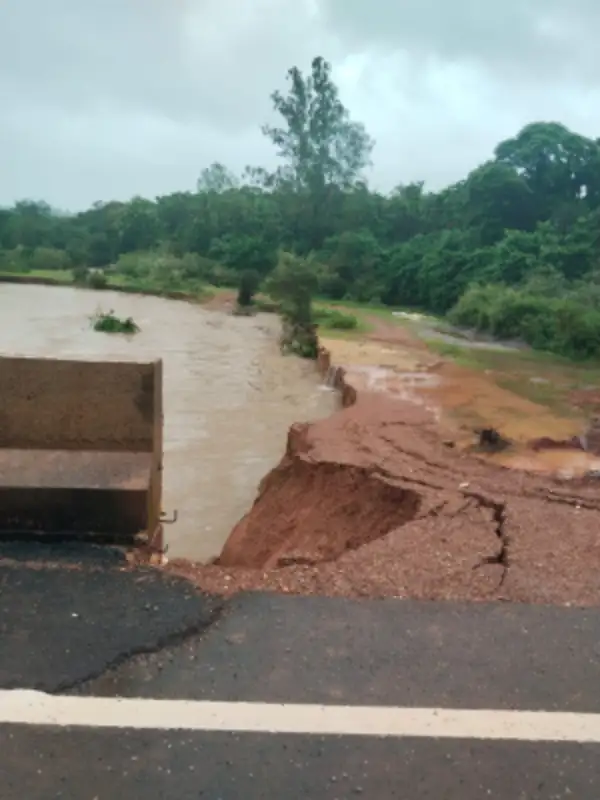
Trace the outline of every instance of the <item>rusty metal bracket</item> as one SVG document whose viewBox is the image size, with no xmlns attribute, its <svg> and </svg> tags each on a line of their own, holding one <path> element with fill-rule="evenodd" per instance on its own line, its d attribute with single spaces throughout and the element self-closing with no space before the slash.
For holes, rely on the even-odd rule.
<svg viewBox="0 0 600 800">
<path fill-rule="evenodd" d="M 172 524 L 176 522 L 178 518 L 178 511 L 174 509 L 173 514 L 174 515 L 170 519 L 165 516 L 165 512 L 161 512 L 160 518 L 160 522 L 166 524 Z"/>
<path fill-rule="evenodd" d="M 165 556 L 169 549 L 169 544 L 164 544 L 161 546 L 157 546 L 155 543 L 156 538 L 160 536 L 162 539 L 162 525 L 160 525 L 146 543 L 148 550 L 151 554 L 157 554 L 161 556 Z"/>
</svg>

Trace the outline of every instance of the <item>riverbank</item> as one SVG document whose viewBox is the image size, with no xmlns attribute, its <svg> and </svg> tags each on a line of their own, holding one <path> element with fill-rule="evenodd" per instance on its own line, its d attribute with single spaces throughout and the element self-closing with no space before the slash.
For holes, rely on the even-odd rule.
<svg viewBox="0 0 600 800">
<path fill-rule="evenodd" d="M 173 560 L 166 569 L 187 578 L 206 591 L 228 594 L 244 589 L 265 589 L 288 593 L 483 601 L 487 600 L 584 605 L 600 604 L 598 579 L 600 504 L 595 477 L 567 477 L 546 454 L 529 453 L 533 463 L 519 462 L 530 438 L 546 429 L 566 435 L 580 424 L 496 385 L 484 375 L 440 358 L 404 327 L 378 328 L 364 341 L 326 340 L 320 363 L 324 376 L 341 390 L 346 408 L 314 424 L 292 426 L 283 460 L 263 481 L 254 505 L 234 529 L 217 564 L 203 565 Z M 478 454 L 472 421 L 494 413 L 502 416 L 517 440 L 506 454 Z M 561 451 L 564 460 L 588 455 Z"/>
<path fill-rule="evenodd" d="M 465 337 L 439 332 L 453 329 L 440 320 L 424 315 L 407 313 L 401 314 L 387 307 L 354 302 L 317 300 L 315 304 L 316 313 L 324 318 L 319 320 L 319 333 L 326 338 L 347 341 L 351 348 L 366 341 L 406 347 L 411 351 L 419 347 L 437 355 L 439 360 L 456 364 L 470 373 L 484 373 L 488 382 L 556 413 L 561 417 L 579 421 L 586 414 L 600 411 L 600 362 L 574 362 L 558 356 L 525 348 L 508 347 L 492 340 L 468 341 Z M 109 272 L 105 289 L 119 293 L 159 297 L 200 304 L 206 309 L 230 313 L 234 309 L 237 293 L 236 289 L 206 285 L 201 288 L 172 290 L 152 286 L 145 282 L 126 282 L 124 276 Z M 27 284 L 92 289 L 74 283 L 70 270 L 38 270 L 27 273 L 0 272 L 0 283 Z M 327 312 L 336 311 L 356 317 L 356 328 L 344 329 L 329 324 Z M 273 305 L 259 296 L 258 311 L 271 311 Z M 363 355 L 358 355 L 360 363 L 366 363 Z M 354 348 L 352 358 L 357 356 Z"/>
<path fill-rule="evenodd" d="M 48 270 L 29 273 L 0 272 L 0 283 L 24 285 L 36 285 L 60 287 L 98 291 L 113 291 L 128 294 L 151 296 L 197 303 L 208 303 L 214 296 L 214 287 L 208 287 L 201 291 L 177 290 L 169 290 L 155 287 L 125 283 L 113 275 L 107 276 L 106 286 L 101 288 L 88 285 L 80 285 L 73 281 L 70 271 L 52 271 Z"/>
</svg>

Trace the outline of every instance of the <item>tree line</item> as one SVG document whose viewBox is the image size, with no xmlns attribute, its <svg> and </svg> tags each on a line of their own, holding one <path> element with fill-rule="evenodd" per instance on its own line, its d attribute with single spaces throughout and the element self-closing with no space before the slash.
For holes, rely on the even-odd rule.
<svg viewBox="0 0 600 800">
<path fill-rule="evenodd" d="M 307 74 L 291 68 L 286 92 L 273 92 L 272 100 L 281 125 L 262 128 L 276 149 L 280 166 L 273 171 L 250 166 L 239 177 L 217 162 L 202 171 L 195 192 L 177 192 L 151 200 L 137 197 L 128 202 L 100 202 L 79 214 L 60 214 L 43 202 L 21 201 L 11 208 L 0 209 L 0 271 L 71 270 L 81 278 L 88 268 L 112 266 L 122 281 L 175 289 L 205 284 L 238 286 L 245 272 L 251 271 L 260 282 L 268 278 L 284 254 L 297 272 L 299 260 L 311 274 L 311 285 L 324 298 L 418 308 L 449 317 L 457 323 L 502 337 L 521 339 L 536 347 L 575 357 L 600 356 L 600 139 L 589 139 L 556 122 L 533 122 L 496 147 L 492 157 L 458 182 L 439 191 L 428 191 L 422 182 L 402 184 L 387 194 L 371 189 L 364 178 L 374 144 L 363 125 L 351 119 L 332 78 L 330 65 L 322 58 L 315 58 Z"/>
</svg>

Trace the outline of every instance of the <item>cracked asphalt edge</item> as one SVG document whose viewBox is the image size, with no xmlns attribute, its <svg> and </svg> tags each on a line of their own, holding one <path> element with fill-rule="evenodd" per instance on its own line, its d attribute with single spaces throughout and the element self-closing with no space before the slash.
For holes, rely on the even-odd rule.
<svg viewBox="0 0 600 800">
<path fill-rule="evenodd" d="M 134 647 L 120 653 L 115 657 L 106 662 L 101 668 L 71 681 L 64 681 L 45 691 L 49 694 L 77 694 L 78 690 L 84 691 L 92 683 L 137 659 L 158 654 L 166 650 L 177 647 L 191 639 L 202 637 L 222 619 L 228 609 L 229 601 L 225 598 L 215 598 L 211 599 L 214 605 L 208 618 L 174 630 L 150 643 Z"/>
</svg>

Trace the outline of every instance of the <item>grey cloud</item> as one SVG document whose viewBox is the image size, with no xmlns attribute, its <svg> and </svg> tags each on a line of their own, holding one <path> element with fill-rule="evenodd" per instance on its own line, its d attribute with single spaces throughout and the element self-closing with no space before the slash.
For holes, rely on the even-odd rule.
<svg viewBox="0 0 600 800">
<path fill-rule="evenodd" d="M 595 0 L 483 0 L 403 0 L 318 0 L 323 22 L 350 47 L 360 49 L 376 48 L 408 52 L 418 59 L 433 55 L 447 61 L 475 63 L 502 78 L 541 81 L 552 79 L 567 80 L 575 78 L 592 82 L 600 78 L 600 62 L 596 54 L 596 41 L 600 23 L 600 4 Z"/>
<path fill-rule="evenodd" d="M 297 13 L 290 16 L 288 3 L 272 0 L 253 3 L 253 14 L 247 14 L 249 6 L 236 0 L 187 0 L 35 0 L 4 0 L 0 5 L 0 91 L 11 99 L 73 111 L 113 108 L 127 112 L 150 111 L 182 122 L 206 119 L 230 131 L 255 123 L 256 103 L 268 107 L 268 92 L 275 76 L 289 66 L 290 42 L 295 40 L 294 52 L 304 55 L 311 23 L 300 2 Z"/>
<path fill-rule="evenodd" d="M 113 196 L 126 197 L 139 192 L 154 193 L 192 187 L 202 167 L 217 159 L 239 170 L 265 155 L 259 128 L 271 112 L 269 93 L 284 80 L 285 71 L 294 63 L 308 63 L 320 38 L 304 0 L 255 0 L 251 5 L 231 0 L 1 0 L 0 7 L 0 137 L 5 145 L 0 153 L 0 202 L 9 202 L 20 196 L 46 196 L 70 207 Z"/>
</svg>

